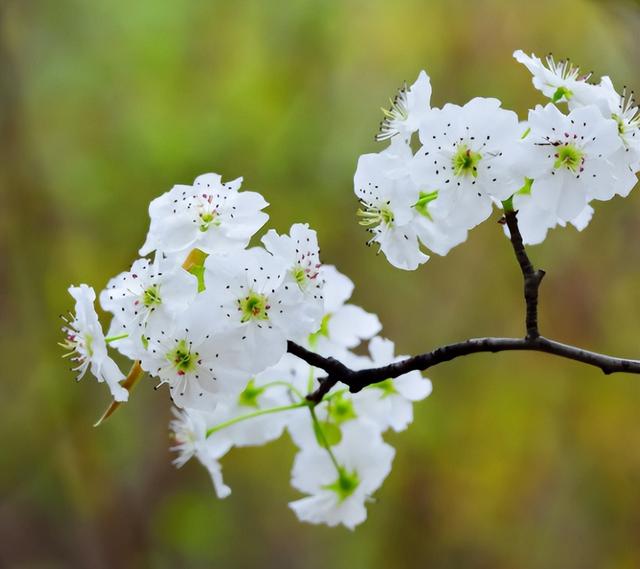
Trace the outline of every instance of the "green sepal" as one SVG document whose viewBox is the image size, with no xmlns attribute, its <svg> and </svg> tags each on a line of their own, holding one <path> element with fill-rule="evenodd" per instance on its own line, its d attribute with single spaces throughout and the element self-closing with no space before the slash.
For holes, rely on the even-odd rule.
<svg viewBox="0 0 640 569">
<path fill-rule="evenodd" d="M 325 444 L 333 446 L 339 443 L 342 438 L 342 434 L 340 428 L 335 424 L 327 422 L 314 422 L 313 425 L 315 437 L 320 447 L 325 447 Z"/>
<path fill-rule="evenodd" d="M 534 180 L 530 178 L 525 178 L 525 182 L 522 188 L 521 188 L 515 193 L 518 195 L 530 195 L 531 193 L 532 185 Z"/>
<path fill-rule="evenodd" d="M 206 287 L 205 285 L 204 272 L 205 274 L 204 264 L 208 254 L 198 248 L 194 248 L 189 254 L 183 263 L 182 266 L 185 270 L 196 277 L 198 285 L 198 292 L 204 291 Z"/>
<path fill-rule="evenodd" d="M 572 91 L 565 87 L 561 86 L 556 90 L 551 99 L 554 104 L 560 101 L 564 98 L 567 102 L 573 95 Z"/>
<path fill-rule="evenodd" d="M 338 425 L 357 418 L 357 416 L 351 399 L 344 397 L 344 394 L 338 392 L 328 403 L 328 411 L 330 419 L 336 424 Z"/>
<path fill-rule="evenodd" d="M 338 479 L 332 483 L 324 486 L 325 489 L 330 490 L 336 493 L 340 502 L 342 502 L 352 495 L 358 487 L 360 483 L 359 477 L 355 471 L 347 472 L 344 468 L 340 468 Z"/>
<path fill-rule="evenodd" d="M 320 327 L 317 331 L 309 335 L 309 344 L 312 349 L 316 347 L 320 337 L 329 337 L 329 333 L 328 324 L 332 314 L 328 313 L 323 316 Z"/>
<path fill-rule="evenodd" d="M 238 397 L 238 404 L 242 406 L 257 408 L 259 407 L 258 403 L 258 399 L 261 394 L 265 391 L 265 387 L 256 387 L 254 379 L 251 379 L 248 383 L 246 387 L 240 394 Z"/>
<path fill-rule="evenodd" d="M 428 204 L 438 198 L 438 191 L 434 191 L 432 192 L 420 192 L 418 201 L 413 205 L 417 212 L 431 220 L 431 216 L 428 210 Z"/>
</svg>

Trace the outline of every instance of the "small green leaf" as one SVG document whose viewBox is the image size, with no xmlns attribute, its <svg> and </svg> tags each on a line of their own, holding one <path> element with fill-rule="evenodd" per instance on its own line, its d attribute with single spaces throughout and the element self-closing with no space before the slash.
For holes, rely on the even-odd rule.
<svg viewBox="0 0 640 569">
<path fill-rule="evenodd" d="M 265 387 L 256 387 L 254 379 L 251 379 L 247 385 L 238 398 L 238 404 L 242 406 L 258 408 L 258 397 L 265 391 Z"/>
</svg>

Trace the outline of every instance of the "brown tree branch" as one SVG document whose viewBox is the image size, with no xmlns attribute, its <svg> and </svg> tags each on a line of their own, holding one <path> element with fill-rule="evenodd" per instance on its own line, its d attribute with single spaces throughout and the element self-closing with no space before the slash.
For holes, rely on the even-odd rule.
<svg viewBox="0 0 640 569">
<path fill-rule="evenodd" d="M 324 371 L 327 375 L 319 380 L 320 386 L 306 398 L 316 405 L 339 382 L 349 387 L 350 392 L 357 392 L 366 387 L 384 380 L 398 377 L 412 371 L 424 371 L 438 364 L 464 356 L 479 353 L 495 353 L 505 351 L 538 351 L 578 362 L 601 369 L 604 374 L 621 373 L 640 374 L 640 360 L 619 358 L 582 349 L 540 336 L 537 315 L 539 285 L 546 272 L 540 270 L 536 270 L 527 255 L 518 226 L 517 213 L 506 203 L 504 221 L 509 229 L 511 243 L 522 272 L 524 281 L 524 294 L 526 306 L 526 336 L 522 338 L 507 338 L 491 337 L 471 339 L 437 348 L 432 351 L 411 357 L 382 367 L 359 370 L 352 370 L 336 359 L 322 356 L 290 341 L 288 343 L 288 351 L 311 365 Z"/>
<path fill-rule="evenodd" d="M 539 336 L 538 317 L 537 309 L 538 303 L 539 286 L 546 272 L 542 270 L 536 270 L 527 255 L 517 221 L 517 212 L 513 210 L 510 206 L 506 206 L 505 209 L 504 221 L 509 229 L 510 240 L 515 254 L 523 275 L 524 285 L 524 295 L 526 306 L 526 338 L 535 338 Z"/>
</svg>

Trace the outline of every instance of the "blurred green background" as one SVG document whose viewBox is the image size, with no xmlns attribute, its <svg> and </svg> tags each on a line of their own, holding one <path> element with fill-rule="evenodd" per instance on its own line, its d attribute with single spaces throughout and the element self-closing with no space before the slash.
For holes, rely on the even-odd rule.
<svg viewBox="0 0 640 569">
<path fill-rule="evenodd" d="M 98 288 L 130 264 L 147 231 L 147 202 L 176 183 L 190 183 L 197 174 L 214 170 L 227 178 L 244 175 L 246 188 L 261 191 L 270 203 L 271 226 L 284 232 L 292 222 L 307 221 L 318 230 L 325 262 L 335 264 L 356 282 L 355 301 L 378 314 L 402 353 L 423 351 L 443 343 L 480 335 L 520 335 L 523 331 L 520 274 L 495 218 L 473 231 L 468 242 L 411 274 L 397 270 L 364 246 L 366 235 L 356 223 L 352 179 L 358 154 L 382 148 L 373 141 L 382 106 L 401 83 L 426 68 L 432 78 L 435 105 L 495 95 L 524 117 L 529 106 L 541 101 L 526 71 L 510 58 L 514 48 L 569 57 L 620 85 L 640 86 L 640 7 L 629 2 L 458 0 L 241 1 L 3 0 L 0 6 L 0 355 L 2 366 L 0 405 L 0 566 L 15 568 L 327 568 L 638 568 L 640 562 L 640 378 L 602 375 L 596 370 L 540 354 L 478 355 L 433 368 L 434 394 L 416 407 L 416 421 L 409 431 L 389 437 L 398 450 L 394 470 L 370 507 L 368 521 L 354 532 L 300 524 L 285 503 L 299 495 L 287 486 L 294 448 L 286 438 L 265 448 L 235 450 L 223 462 L 232 497 L 217 502 L 205 471 L 194 463 L 177 472 L 170 463 L 167 396 L 145 380 L 126 407 L 98 430 L 91 427 L 107 403 L 107 389 L 88 378 L 77 386 L 60 357 L 58 315 L 72 307 L 66 286 L 84 281 Z M 541 326 L 545 334 L 594 349 L 632 357 L 640 357 L 640 195 L 598 204 L 595 219 L 584 233 L 557 229 L 530 256 L 549 273 L 542 286 Z"/>
</svg>

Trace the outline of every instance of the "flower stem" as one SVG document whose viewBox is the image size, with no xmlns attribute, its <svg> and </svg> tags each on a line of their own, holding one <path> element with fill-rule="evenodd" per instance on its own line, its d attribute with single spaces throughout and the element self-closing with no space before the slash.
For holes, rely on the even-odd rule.
<svg viewBox="0 0 640 569">
<path fill-rule="evenodd" d="M 265 384 L 261 387 L 268 388 L 274 386 L 282 386 L 287 387 L 290 391 L 296 395 L 302 400 L 304 399 L 304 395 L 292 384 L 283 380 L 277 380 Z"/>
<path fill-rule="evenodd" d="M 331 449 L 320 423 L 318 419 L 313 405 L 308 405 L 308 406 L 320 444 L 327 452 L 331 460 L 339 475 L 341 475 L 343 471 Z"/>
<path fill-rule="evenodd" d="M 208 429 L 205 436 L 208 437 L 214 433 L 228 427 L 240 422 L 264 415 L 271 414 L 304 407 L 308 405 L 306 402 L 299 402 L 299 403 L 288 405 L 259 410 L 245 415 L 238 416 L 214 426 Z"/>
</svg>

